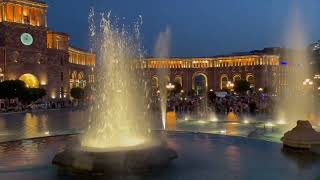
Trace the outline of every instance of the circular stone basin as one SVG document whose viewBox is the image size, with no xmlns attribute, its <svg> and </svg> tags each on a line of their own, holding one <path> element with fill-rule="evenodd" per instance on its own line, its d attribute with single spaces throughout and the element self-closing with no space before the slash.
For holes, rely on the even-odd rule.
<svg viewBox="0 0 320 180">
<path fill-rule="evenodd" d="M 150 172 L 153 168 L 159 168 L 167 166 L 172 160 L 178 157 L 176 152 L 168 147 L 166 144 L 158 142 L 150 142 L 150 143 L 124 148 L 123 147 L 119 148 L 106 149 L 87 147 L 80 147 L 68 149 L 56 155 L 55 156 L 52 162 L 53 164 L 58 166 L 62 172 L 70 173 L 85 174 L 103 175 L 126 174 L 137 174 Z"/>
<path fill-rule="evenodd" d="M 297 121 L 297 126 L 295 127 L 291 130 L 285 133 L 283 137 L 282 136 L 281 141 L 283 141 L 283 145 L 286 147 L 294 148 L 307 149 L 311 149 L 313 145 L 314 146 L 316 145 L 320 145 L 320 133 L 315 131 L 309 121 L 308 121 L 301 120 Z"/>
</svg>

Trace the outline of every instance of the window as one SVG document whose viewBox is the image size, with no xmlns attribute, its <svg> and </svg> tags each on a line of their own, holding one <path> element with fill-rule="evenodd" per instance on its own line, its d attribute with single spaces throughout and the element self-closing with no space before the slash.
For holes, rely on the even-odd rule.
<svg viewBox="0 0 320 180">
<path fill-rule="evenodd" d="M 222 75 L 220 79 L 220 88 L 222 89 L 227 88 L 228 79 L 227 75 Z"/>
</svg>

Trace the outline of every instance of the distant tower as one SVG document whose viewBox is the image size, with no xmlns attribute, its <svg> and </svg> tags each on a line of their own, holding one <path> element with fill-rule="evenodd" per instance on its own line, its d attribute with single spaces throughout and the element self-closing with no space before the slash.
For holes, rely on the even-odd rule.
<svg viewBox="0 0 320 180">
<path fill-rule="evenodd" d="M 44 61 L 46 57 L 47 47 L 47 20 L 46 16 L 47 10 L 47 4 L 43 2 L 32 0 L 0 0 L 0 66 L 2 75 L 1 80 L 18 79 L 24 80 L 30 87 L 40 87 L 40 81 L 46 82 L 46 76 L 45 72 L 46 68 Z"/>
</svg>

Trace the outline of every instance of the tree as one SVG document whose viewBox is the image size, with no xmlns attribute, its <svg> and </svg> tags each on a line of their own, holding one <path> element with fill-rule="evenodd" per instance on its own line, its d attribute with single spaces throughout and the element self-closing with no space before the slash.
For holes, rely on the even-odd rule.
<svg viewBox="0 0 320 180">
<path fill-rule="evenodd" d="M 238 94 L 242 94 L 248 91 L 249 89 L 250 91 L 250 83 L 248 81 L 244 80 L 238 80 L 240 81 L 236 81 L 235 84 L 235 89 L 234 87 L 235 92 L 240 93 Z"/>
<path fill-rule="evenodd" d="M 27 88 L 25 92 L 21 98 L 22 101 L 29 103 L 34 102 L 44 97 L 45 95 L 46 97 L 46 90 L 42 88 Z"/>
<path fill-rule="evenodd" d="M 70 94 L 72 98 L 80 100 L 84 98 L 85 96 L 84 89 L 77 87 L 73 88 L 72 88 L 70 92 Z"/>
<path fill-rule="evenodd" d="M 17 98 L 21 99 L 25 94 L 27 90 L 26 84 L 23 81 L 19 80 L 8 80 L 0 83 L 0 98 L 5 98 L 12 99 Z"/>
<path fill-rule="evenodd" d="M 180 83 L 178 82 L 174 82 L 175 89 L 174 87 L 173 92 L 175 94 L 176 94 L 180 93 L 182 89 L 182 87 Z"/>
</svg>

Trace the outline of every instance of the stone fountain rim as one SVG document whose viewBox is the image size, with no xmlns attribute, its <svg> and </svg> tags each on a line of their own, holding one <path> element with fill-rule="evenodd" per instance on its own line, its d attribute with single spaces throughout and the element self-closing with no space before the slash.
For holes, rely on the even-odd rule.
<svg viewBox="0 0 320 180">
<path fill-rule="evenodd" d="M 165 146 L 165 143 L 157 140 L 149 140 L 141 144 L 133 146 L 121 147 L 103 148 L 99 148 L 82 146 L 80 145 L 74 148 L 70 148 L 69 151 L 85 152 L 90 153 L 107 153 L 118 152 L 118 153 L 122 152 L 133 151 L 137 151 L 141 150 L 154 148 L 162 146 Z"/>
</svg>

